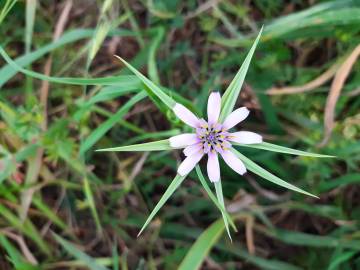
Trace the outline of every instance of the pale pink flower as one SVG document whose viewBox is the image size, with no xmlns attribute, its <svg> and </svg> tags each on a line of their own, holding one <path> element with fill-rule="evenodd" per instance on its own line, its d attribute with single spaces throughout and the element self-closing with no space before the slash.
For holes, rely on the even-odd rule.
<svg viewBox="0 0 360 270">
<path fill-rule="evenodd" d="M 207 110 L 208 121 L 200 119 L 184 106 L 178 103 L 174 106 L 173 110 L 177 117 L 185 123 L 195 129 L 195 133 L 187 133 L 174 136 L 169 139 L 171 148 L 184 148 L 183 152 L 186 156 L 185 160 L 181 163 L 178 169 L 178 174 L 185 177 L 196 165 L 200 161 L 204 155 L 208 155 L 207 168 L 208 177 L 212 182 L 216 182 L 220 180 L 220 170 L 218 154 L 223 158 L 226 164 L 236 172 L 242 175 L 246 172 L 246 168 L 242 161 L 231 151 L 232 146 L 231 142 L 246 144 L 254 144 L 262 142 L 262 136 L 254 132 L 246 131 L 230 132 L 229 130 L 245 119 L 249 115 L 249 111 L 245 106 L 237 109 L 227 116 L 223 123 L 218 122 L 221 109 L 221 97 L 219 92 L 213 92 L 209 95 Z"/>
</svg>

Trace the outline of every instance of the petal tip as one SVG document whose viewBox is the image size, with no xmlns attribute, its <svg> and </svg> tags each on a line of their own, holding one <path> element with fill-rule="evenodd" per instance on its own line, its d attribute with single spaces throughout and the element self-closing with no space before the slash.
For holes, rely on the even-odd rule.
<svg viewBox="0 0 360 270">
<path fill-rule="evenodd" d="M 169 143 L 172 148 L 175 148 L 176 147 L 174 143 L 174 140 L 171 138 L 169 138 Z"/>
<path fill-rule="evenodd" d="M 185 176 L 185 174 L 179 167 L 177 171 L 177 172 L 181 177 Z"/>
<path fill-rule="evenodd" d="M 199 124 L 199 120 L 197 116 L 187 108 L 183 105 L 179 103 L 175 103 L 174 107 L 172 109 L 176 116 L 182 121 L 186 124 L 192 127 L 196 128 Z"/>
<path fill-rule="evenodd" d="M 215 178 L 217 179 L 211 178 L 209 176 L 210 181 L 213 183 L 215 183 L 219 181 L 220 179 Z"/>
</svg>

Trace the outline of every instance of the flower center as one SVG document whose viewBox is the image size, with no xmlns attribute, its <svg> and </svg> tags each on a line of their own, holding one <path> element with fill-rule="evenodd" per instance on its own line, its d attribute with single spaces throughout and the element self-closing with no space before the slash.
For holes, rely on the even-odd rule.
<svg viewBox="0 0 360 270">
<path fill-rule="evenodd" d="M 222 129 L 222 125 L 217 123 L 218 124 L 209 125 L 208 123 L 204 123 L 201 127 L 196 129 L 196 132 L 202 146 L 204 153 L 208 153 L 209 151 L 220 152 L 227 148 L 228 148 L 232 145 L 227 141 L 228 132 L 227 132 Z"/>
</svg>

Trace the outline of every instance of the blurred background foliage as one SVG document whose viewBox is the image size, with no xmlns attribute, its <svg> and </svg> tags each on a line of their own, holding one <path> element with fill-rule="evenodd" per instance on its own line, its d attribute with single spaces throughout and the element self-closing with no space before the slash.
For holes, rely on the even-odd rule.
<svg viewBox="0 0 360 270">
<path fill-rule="evenodd" d="M 360 49 L 360 2 L 356 0 L 323 1 L 319 0 L 273 0 L 269 1 L 197 0 L 103 0 L 20 1 L 2 0 L 0 18 L 1 45 L 18 65 L 48 76 L 53 82 L 35 79 L 17 72 L 3 60 L 0 70 L 0 269 L 7 269 L 209 269 L 360 269 L 360 173 L 359 169 L 360 153 L 360 65 L 356 62 Z M 145 87 L 132 76 L 109 84 L 93 78 L 131 74 L 112 55 L 120 55 L 152 80 L 165 87 L 170 95 L 200 113 L 204 111 L 208 94 L 213 90 L 224 90 L 238 69 L 262 24 L 265 29 L 249 70 L 238 104 L 251 108 L 251 119 L 243 127 L 261 133 L 267 141 L 307 151 L 336 155 L 338 159 L 320 159 L 290 156 L 252 149 L 242 149 L 244 154 L 282 178 L 320 197 L 315 199 L 281 189 L 249 173 L 241 177 L 222 165 L 224 194 L 228 211 L 234 216 L 238 230 L 231 243 L 223 232 L 220 214 L 208 198 L 194 174 L 190 175 L 143 234 L 136 238 L 139 229 L 173 177 L 177 164 L 182 158 L 179 152 L 146 153 L 94 153 L 95 149 L 166 138 L 178 133 L 181 126 L 160 103 L 153 102 L 140 92 Z"/>
</svg>

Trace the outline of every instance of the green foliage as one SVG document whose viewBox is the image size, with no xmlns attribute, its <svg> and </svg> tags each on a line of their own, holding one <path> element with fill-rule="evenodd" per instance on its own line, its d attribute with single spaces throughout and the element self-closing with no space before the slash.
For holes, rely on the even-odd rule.
<svg viewBox="0 0 360 270">
<path fill-rule="evenodd" d="M 109 269 L 101 265 L 94 259 L 85 253 L 80 250 L 74 245 L 71 243 L 67 241 L 58 235 L 54 234 L 54 238 L 67 252 L 80 261 L 87 267 L 92 270 L 107 270 Z"/>
<path fill-rule="evenodd" d="M 219 220 L 212 224 L 208 229 L 203 232 L 189 250 L 186 256 L 180 265 L 178 269 L 182 270 L 191 269 L 200 269 L 201 264 L 205 259 L 211 249 L 223 233 L 224 227 L 223 223 Z"/>
<path fill-rule="evenodd" d="M 335 125 L 330 142 L 324 147 L 317 146 L 323 136 L 323 113 L 332 79 L 308 92 L 294 95 L 268 96 L 265 92 L 272 87 L 303 85 L 317 78 L 335 63 L 340 63 L 360 42 L 360 5 L 354 0 L 296 1 L 235 1 L 173 1 L 157 0 L 140 2 L 125 0 L 92 1 L 85 7 L 74 1 L 64 25 L 64 33 L 55 41 L 53 32 L 61 17 L 66 0 L 52 5 L 43 1 L 0 0 L 1 54 L 3 59 L 0 73 L 0 269 L 176 269 L 180 266 L 184 269 L 212 268 L 214 264 L 227 269 L 360 269 L 359 251 L 360 211 L 358 203 L 359 165 L 360 159 L 358 86 L 360 81 L 359 64 L 355 64 L 346 80 L 335 111 Z M 236 150 L 250 171 L 242 178 L 221 164 L 222 180 L 214 186 L 201 174 L 202 163 L 186 177 L 174 176 L 178 163 L 184 158 L 176 151 L 171 151 L 167 138 L 179 134 L 184 127 L 174 116 L 171 110 L 175 102 L 181 103 L 199 115 L 206 110 L 206 99 L 212 90 L 225 92 L 224 101 L 228 113 L 239 105 L 250 107 L 251 115 L 241 128 L 261 133 L 267 142 L 254 145 L 237 145 Z M 320 200 L 277 188 L 276 184 L 310 195 L 298 186 L 318 195 Z M 20 198 L 32 191 L 28 212 Z M 47 102 L 40 100 L 45 86 L 49 92 Z M 50 55 L 52 59 L 50 73 L 44 72 Z M 115 59 L 114 53 L 127 61 L 124 66 Z M 230 237 L 231 227 L 238 233 L 231 232 L 232 242 L 223 234 L 225 229 Z"/>
</svg>

